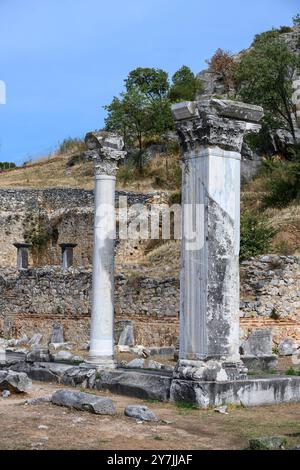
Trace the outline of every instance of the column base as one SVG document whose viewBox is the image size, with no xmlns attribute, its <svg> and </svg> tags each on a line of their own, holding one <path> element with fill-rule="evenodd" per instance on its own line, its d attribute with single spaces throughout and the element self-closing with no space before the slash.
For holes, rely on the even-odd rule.
<svg viewBox="0 0 300 470">
<path fill-rule="evenodd" d="M 218 359 L 208 358 L 205 360 L 189 360 L 181 359 L 178 361 L 173 374 L 174 379 L 210 382 L 220 382 L 237 380 L 246 379 L 248 370 L 242 362 L 228 362 Z"/>
<path fill-rule="evenodd" d="M 117 367 L 117 362 L 112 357 L 110 358 L 91 356 L 84 362 L 80 364 L 80 367 L 85 368 L 100 370 L 107 369 L 116 369 Z"/>
</svg>

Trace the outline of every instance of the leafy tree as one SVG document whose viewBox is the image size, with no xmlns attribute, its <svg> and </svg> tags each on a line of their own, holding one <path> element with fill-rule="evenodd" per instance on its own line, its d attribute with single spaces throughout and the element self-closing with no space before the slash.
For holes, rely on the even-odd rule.
<svg viewBox="0 0 300 470">
<path fill-rule="evenodd" d="M 203 86 L 200 80 L 198 80 L 189 67 L 183 66 L 172 76 L 172 85 L 169 92 L 169 97 L 172 102 L 189 101 L 193 101 L 195 98 L 197 93 L 203 90 Z"/>
<path fill-rule="evenodd" d="M 294 26 L 299 26 L 300 24 L 300 17 L 299 13 L 297 14 L 293 17 L 293 22 Z"/>
<path fill-rule="evenodd" d="M 294 90 L 293 85 L 293 81 L 295 74 L 300 68 L 300 56 L 290 51 L 287 45 L 279 38 L 261 37 L 255 41 L 251 49 L 243 54 L 234 76 L 237 86 L 238 95 L 243 101 L 263 106 L 265 111 L 265 124 L 272 129 L 284 128 L 290 132 L 295 142 L 294 118 L 296 120 L 296 107 L 293 102 L 292 97 Z"/>
<path fill-rule="evenodd" d="M 12 162 L 0 162 L 0 169 L 3 170 L 16 168 L 16 164 Z"/>
<path fill-rule="evenodd" d="M 168 76 L 167 72 L 160 69 L 150 68 L 137 68 L 129 73 L 128 77 L 125 81 L 127 91 L 137 90 L 141 93 L 151 102 L 158 100 L 162 100 L 166 98 L 169 90 L 169 85 Z"/>
<path fill-rule="evenodd" d="M 151 120 L 152 114 L 152 110 L 149 106 L 143 95 L 136 90 L 132 90 L 120 94 L 120 98 L 115 97 L 110 105 L 104 107 L 108 112 L 108 116 L 105 121 L 105 130 L 118 132 L 123 135 L 126 147 L 132 145 L 137 141 L 141 152 L 142 149 L 143 137 L 150 133 L 152 124 Z"/>
<path fill-rule="evenodd" d="M 219 48 L 215 53 L 208 63 L 210 70 L 222 76 L 225 88 L 225 93 L 229 93 L 234 87 L 234 73 L 237 66 L 234 60 L 232 55 L 229 51 L 225 51 Z"/>
<path fill-rule="evenodd" d="M 116 131 L 122 134 L 124 138 L 126 146 L 134 145 L 137 141 L 139 149 L 139 166 L 141 171 L 143 167 L 143 160 L 142 156 L 143 142 L 147 136 L 162 136 L 167 131 L 173 128 L 173 122 L 171 112 L 170 101 L 168 97 L 169 85 L 167 73 L 160 69 L 148 68 L 137 68 L 129 73 L 128 77 L 125 81 L 126 91 L 121 93 L 119 97 L 114 97 L 112 103 L 104 108 L 109 112 L 105 122 L 105 130 Z"/>
</svg>

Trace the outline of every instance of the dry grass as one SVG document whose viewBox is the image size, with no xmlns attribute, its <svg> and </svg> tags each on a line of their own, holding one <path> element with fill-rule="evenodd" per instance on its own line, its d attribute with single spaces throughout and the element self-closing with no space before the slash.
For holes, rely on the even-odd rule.
<svg viewBox="0 0 300 470">
<path fill-rule="evenodd" d="M 40 158 L 23 167 L 5 171 L 0 174 L 0 188 L 44 188 L 59 187 L 92 189 L 94 185 L 93 170 L 93 163 L 89 161 L 76 164 L 68 169 L 67 162 L 75 154 L 69 152 L 65 154 L 56 154 Z M 175 194 L 181 186 L 181 173 L 178 153 L 174 153 L 167 157 L 157 154 L 145 168 L 144 175 L 140 175 L 136 169 L 121 166 L 117 182 L 117 189 L 140 192 L 144 192 L 162 189 L 170 194 Z M 271 224 L 277 231 L 272 244 L 272 252 L 283 254 L 300 254 L 300 205 L 291 205 L 286 208 L 280 209 L 267 209 L 265 213 Z M 149 254 L 139 261 L 141 265 L 149 266 L 151 262 L 157 263 L 159 271 L 165 265 L 170 266 L 172 271 L 179 258 L 179 246 L 171 242 L 158 247 L 154 245 L 149 248 Z M 265 176 L 260 176 L 253 181 L 244 185 L 241 200 L 242 211 L 259 209 L 266 192 L 266 180 Z"/>
<path fill-rule="evenodd" d="M 67 162 L 71 154 L 65 155 L 56 155 L 49 157 L 43 157 L 23 167 L 7 171 L 0 174 L 0 188 L 14 188 L 21 187 L 36 188 L 67 187 L 92 189 L 93 185 L 93 170 L 91 161 L 83 164 L 78 164 L 71 168 L 66 167 Z"/>
</svg>

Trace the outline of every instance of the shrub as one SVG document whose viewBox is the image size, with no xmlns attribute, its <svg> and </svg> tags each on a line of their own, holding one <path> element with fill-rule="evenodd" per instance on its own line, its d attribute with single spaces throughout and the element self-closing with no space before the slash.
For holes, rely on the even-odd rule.
<svg viewBox="0 0 300 470">
<path fill-rule="evenodd" d="M 264 207 L 276 207 L 280 208 L 285 207 L 294 201 L 300 200 L 300 153 L 298 149 L 289 152 L 291 161 L 272 161 L 264 162 L 262 172 L 266 177 L 266 187 L 269 193 L 264 197 L 263 201 Z"/>
<path fill-rule="evenodd" d="M 273 308 L 271 314 L 270 313 L 270 318 L 274 319 L 272 320 L 276 320 L 280 319 L 281 315 L 280 314 L 276 308 Z"/>
<path fill-rule="evenodd" d="M 85 144 L 83 140 L 78 138 L 67 138 L 59 145 L 57 153 L 59 154 L 63 154 L 75 152 L 81 152 L 86 150 Z"/>
<path fill-rule="evenodd" d="M 137 178 L 137 169 L 130 164 L 125 164 L 121 166 L 120 167 L 117 174 L 118 181 L 119 181 L 125 185 L 130 183 L 136 180 Z"/>
<path fill-rule="evenodd" d="M 269 225 L 267 220 L 264 216 L 251 211 L 249 211 L 241 216 L 241 237 L 240 260 L 242 261 L 263 254 L 267 252 L 270 246 L 271 241 L 275 234 L 275 230 L 271 227 Z"/>
</svg>

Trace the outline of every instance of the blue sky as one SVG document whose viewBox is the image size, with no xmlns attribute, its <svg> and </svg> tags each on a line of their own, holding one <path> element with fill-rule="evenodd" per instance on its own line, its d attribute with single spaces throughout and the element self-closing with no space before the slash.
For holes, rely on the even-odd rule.
<svg viewBox="0 0 300 470">
<path fill-rule="evenodd" d="M 139 66 L 164 68 L 171 75 L 185 63 L 196 73 L 205 67 L 205 60 L 210 58 L 218 47 L 236 52 L 248 46 L 256 33 L 292 22 L 291 18 L 299 11 L 299 0 L 252 0 L 248 2 L 239 0 L 7 0 L 0 0 L 0 80 L 5 81 L 7 92 L 7 104 L 0 106 L 0 161 L 14 161 L 20 164 L 25 160 L 50 153 L 66 137 L 82 137 L 87 131 L 102 127 L 105 113 L 101 106 L 110 103 L 111 99 L 122 90 L 123 82 L 129 71 Z"/>
</svg>

